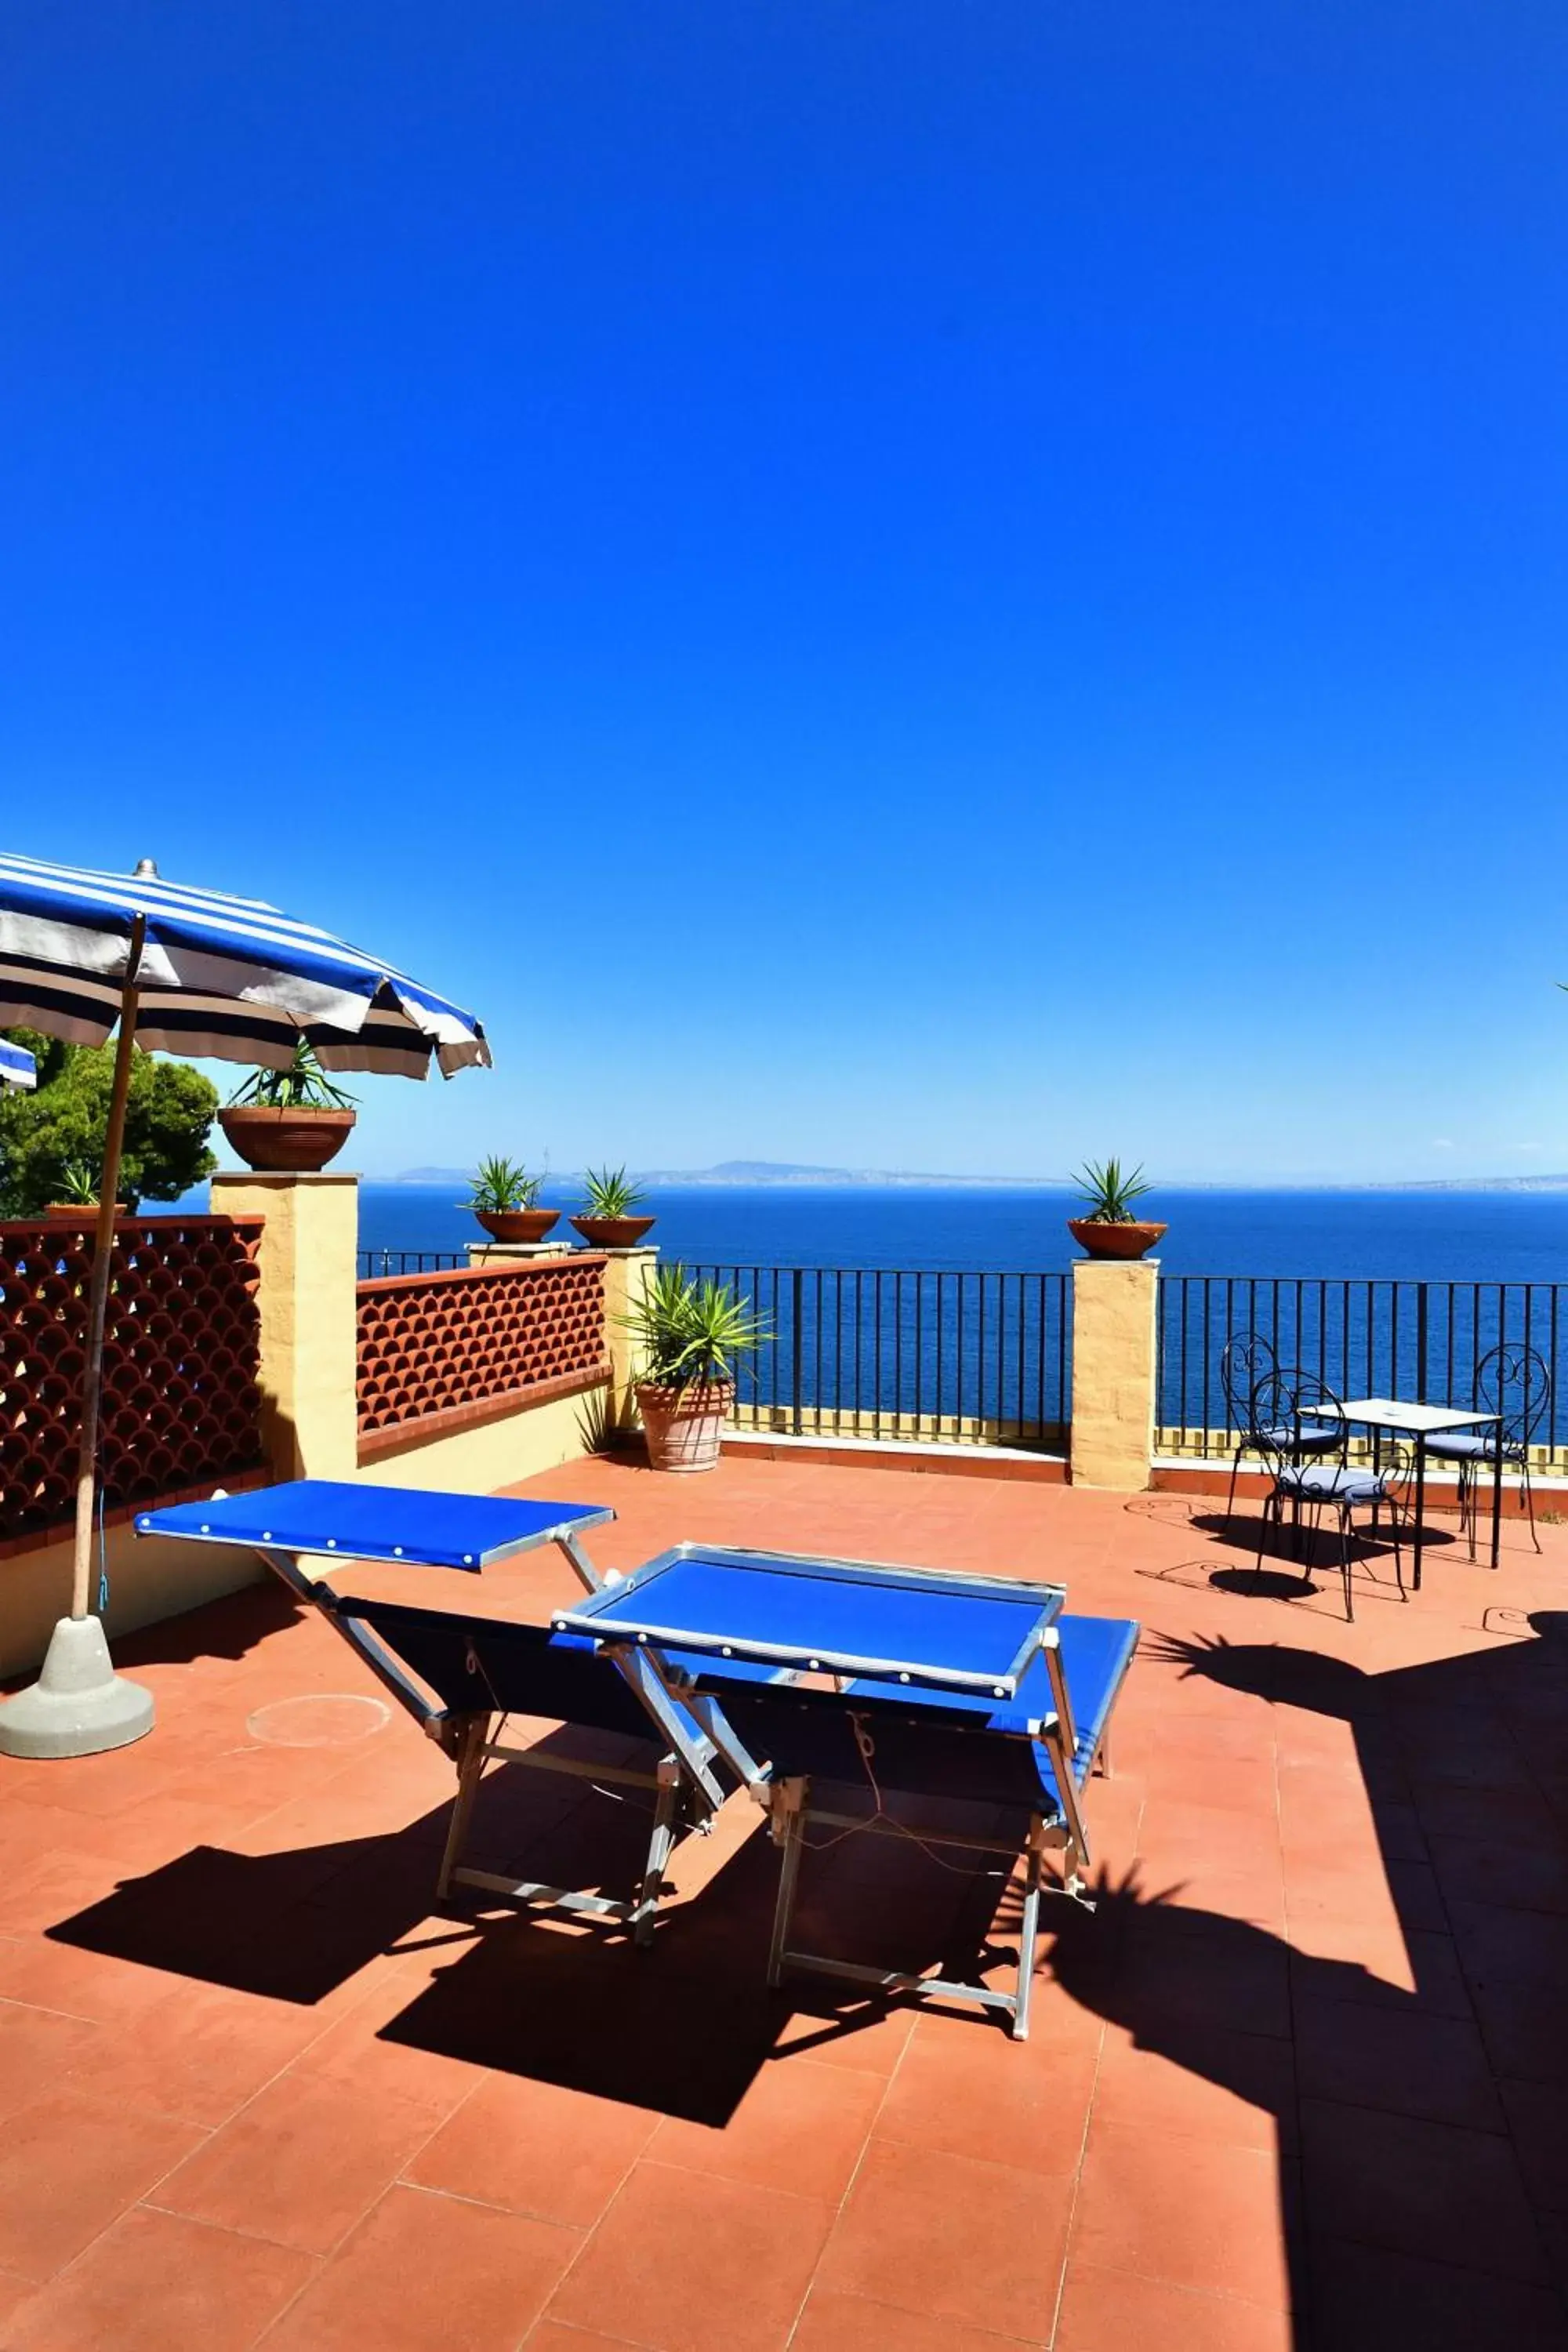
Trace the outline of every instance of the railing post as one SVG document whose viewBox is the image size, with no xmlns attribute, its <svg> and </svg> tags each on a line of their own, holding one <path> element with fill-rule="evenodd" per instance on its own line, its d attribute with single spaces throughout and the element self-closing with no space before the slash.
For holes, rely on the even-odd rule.
<svg viewBox="0 0 1568 2352">
<path fill-rule="evenodd" d="M 212 1213 L 265 1220 L 257 1260 L 262 1436 L 274 1478 L 352 1478 L 357 1474 L 357 1177 L 352 1174 L 224 1171 L 212 1178 Z"/>
<path fill-rule="evenodd" d="M 803 1377 L 802 1367 L 804 1271 L 796 1267 L 792 1277 L 793 1321 L 792 1351 L 792 1431 L 797 1436 L 803 1433 Z"/>
<path fill-rule="evenodd" d="M 1070 1456 L 1072 1483 L 1122 1491 L 1142 1491 L 1149 1486 L 1152 1460 L 1157 1377 L 1156 1325 L 1159 1266 L 1155 1259 L 1131 1261 L 1082 1259 L 1073 1265 L 1073 1330 Z"/>
</svg>

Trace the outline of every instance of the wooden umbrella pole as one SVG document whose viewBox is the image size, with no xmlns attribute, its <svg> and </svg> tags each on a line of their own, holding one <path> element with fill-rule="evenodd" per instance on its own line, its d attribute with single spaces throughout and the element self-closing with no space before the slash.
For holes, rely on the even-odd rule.
<svg viewBox="0 0 1568 2352">
<path fill-rule="evenodd" d="M 102 1167 L 89 1298 L 79 1456 L 77 1484 L 71 1616 L 79 1620 L 89 1615 L 93 1519 L 108 1297 L 111 1275 L 114 1220 L 138 1013 L 137 978 L 145 934 L 145 918 L 138 914 L 133 920 L 119 1016 L 119 1032 Z"/>
</svg>

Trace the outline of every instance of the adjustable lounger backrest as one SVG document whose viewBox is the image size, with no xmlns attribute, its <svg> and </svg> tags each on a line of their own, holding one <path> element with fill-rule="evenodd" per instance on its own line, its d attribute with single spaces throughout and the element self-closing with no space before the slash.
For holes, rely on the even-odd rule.
<svg viewBox="0 0 1568 2352">
<path fill-rule="evenodd" d="M 699 1676 L 700 1687 L 712 1691 L 754 1752 L 770 1758 L 777 1778 L 809 1777 L 858 1784 L 867 1779 L 856 1724 L 872 1739 L 871 1769 L 880 1786 L 907 1792 L 1010 1805 L 1054 1815 L 1058 1806 L 1049 1758 L 1028 1727 L 1053 1719 L 1047 1664 L 1043 1653 L 1030 1664 L 1011 1702 L 962 1694 L 912 1691 L 884 1681 L 857 1680 L 841 1692 L 800 1686 L 739 1685 L 712 1664 Z M 1139 1637 L 1136 1622 L 1062 1615 L 1056 1625 L 1076 1737 L 1073 1775 L 1079 1783 L 1087 1777 Z"/>
<path fill-rule="evenodd" d="M 1026 1736 L 1007 1737 L 994 1729 L 988 1710 L 951 1707 L 944 1695 L 902 1691 L 896 1698 L 882 1696 L 889 1686 L 837 1692 L 799 1686 L 732 1683 L 719 1672 L 701 1675 L 700 1686 L 718 1696 L 726 1715 L 753 1753 L 770 1759 L 775 1779 L 807 1777 L 867 1786 L 866 1761 L 882 1789 L 1019 1806 L 1034 1811 L 1041 1805 L 1042 1788 L 1034 1743 Z M 863 1758 L 857 1728 L 871 1741 L 870 1759 Z"/>
<path fill-rule="evenodd" d="M 497 1711 L 543 1717 L 659 1743 L 658 1730 L 615 1664 L 581 1636 L 552 1633 L 545 1628 L 367 1599 L 333 1597 L 332 1615 L 362 1622 L 455 1714 Z"/>
</svg>

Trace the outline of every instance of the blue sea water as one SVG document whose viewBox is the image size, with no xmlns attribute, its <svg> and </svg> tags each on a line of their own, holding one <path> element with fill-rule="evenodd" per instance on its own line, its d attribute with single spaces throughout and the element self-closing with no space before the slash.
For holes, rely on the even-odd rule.
<svg viewBox="0 0 1568 2352">
<path fill-rule="evenodd" d="M 877 1409 L 881 1414 L 957 1416 L 1047 1438 L 1070 1412 L 1069 1301 L 1063 1286 L 1028 1277 L 1061 1274 L 1079 1254 L 1065 1226 L 1076 1199 L 1067 1189 L 805 1187 L 663 1187 L 647 1201 L 663 1254 L 731 1275 L 768 1327 L 769 1339 L 742 1375 L 742 1398 L 790 1413 Z M 1170 1226 L 1157 1254 L 1164 1275 L 1226 1278 L 1163 1284 L 1160 1317 L 1160 1415 L 1163 1424 L 1201 1430 L 1226 1424 L 1219 1361 L 1229 1332 L 1255 1328 L 1269 1337 L 1280 1363 L 1310 1369 L 1337 1391 L 1470 1401 L 1480 1360 L 1500 1339 L 1525 1339 L 1557 1365 L 1560 1315 L 1554 1284 L 1568 1281 L 1568 1192 L 1169 1189 L 1152 1197 L 1148 1209 Z M 361 1198 L 361 1243 L 364 1249 L 461 1250 L 474 1228 L 449 1189 L 366 1184 Z M 1543 1435 L 1568 1443 L 1568 1402 L 1561 1379 Z M 761 1269 L 807 1268 L 802 1279 Z M 570 1208 L 569 1190 L 546 1196 Z"/>
<path fill-rule="evenodd" d="M 953 1417 L 1047 1443 L 1070 1414 L 1070 1297 L 1059 1276 L 1079 1254 L 1065 1227 L 1076 1198 L 1068 1189 L 660 1186 L 646 1202 L 662 1254 L 732 1275 L 769 1333 L 742 1376 L 742 1400 L 782 1411 L 795 1426 L 802 1412 Z M 1163 1283 L 1159 1325 L 1160 1421 L 1194 1431 L 1226 1425 L 1220 1364 L 1228 1334 L 1254 1328 L 1269 1338 L 1280 1364 L 1309 1369 L 1342 1395 L 1374 1393 L 1470 1402 L 1482 1360 L 1501 1339 L 1522 1341 L 1547 1360 L 1552 1394 L 1539 1437 L 1568 1448 L 1568 1192 L 1166 1189 L 1146 1203 L 1170 1227 L 1157 1252 L 1164 1276 L 1223 1279 Z M 364 1183 L 360 1197 L 361 1250 L 461 1254 L 479 1233 L 458 1185 Z M 562 1239 L 574 1192 L 557 1184 L 544 1197 L 563 1210 Z M 800 1279 L 752 1269 L 806 1268 Z"/>
<path fill-rule="evenodd" d="M 1152 1195 L 1147 1210 L 1170 1226 L 1157 1254 L 1167 1274 L 1548 1284 L 1568 1278 L 1568 1192 L 1170 1189 Z M 1067 1190 L 773 1186 L 661 1188 L 644 1205 L 658 1219 L 650 1237 L 667 1255 L 703 1264 L 1012 1272 L 1061 1270 L 1079 1254 L 1065 1228 L 1075 1197 Z M 477 1235 L 472 1218 L 456 1201 L 457 1187 L 366 1183 L 361 1192 L 361 1248 L 458 1251 Z M 544 1197 L 564 1211 L 578 1204 L 570 1188 L 556 1187 Z"/>
</svg>

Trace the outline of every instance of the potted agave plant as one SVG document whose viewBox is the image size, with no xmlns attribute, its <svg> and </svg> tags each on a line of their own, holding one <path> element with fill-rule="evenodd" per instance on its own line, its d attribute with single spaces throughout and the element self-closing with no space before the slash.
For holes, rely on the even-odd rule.
<svg viewBox="0 0 1568 2352">
<path fill-rule="evenodd" d="M 59 1175 L 59 1197 L 47 1204 L 44 1214 L 49 1217 L 80 1219 L 84 1211 L 96 1213 L 99 1206 L 100 1184 L 99 1173 L 87 1160 L 76 1159 L 66 1163 Z M 117 1214 L 128 1213 L 128 1203 L 118 1201 L 115 1205 Z"/>
<path fill-rule="evenodd" d="M 577 1231 L 594 1248 L 621 1248 L 634 1246 L 652 1228 L 654 1216 L 631 1213 L 646 1197 L 641 1188 L 628 1179 L 624 1166 L 616 1170 L 587 1171 L 584 1179 L 584 1208 L 569 1221 Z"/>
<path fill-rule="evenodd" d="M 658 1267 L 623 1323 L 643 1352 L 645 1368 L 636 1388 L 651 1467 L 685 1473 L 711 1469 L 719 1461 L 722 1425 L 733 1405 L 736 1364 L 770 1336 L 745 1301 L 714 1279 L 699 1279 L 678 1264 Z"/>
<path fill-rule="evenodd" d="M 538 1206 L 543 1176 L 530 1174 L 521 1162 L 493 1155 L 479 1161 L 472 1179 L 468 1206 L 483 1228 L 493 1239 L 504 1243 L 531 1243 L 543 1239 L 558 1221 L 559 1212 Z"/>
<path fill-rule="evenodd" d="M 1139 1221 L 1132 1205 L 1153 1188 L 1144 1180 L 1142 1166 L 1127 1172 L 1114 1156 L 1100 1164 L 1089 1162 L 1078 1174 L 1086 1213 L 1068 1221 L 1069 1233 L 1092 1258 L 1141 1259 L 1168 1230 L 1164 1223 Z"/>
<path fill-rule="evenodd" d="M 258 1068 L 218 1112 L 219 1124 L 228 1143 L 246 1165 L 258 1171 L 318 1172 L 342 1150 L 356 1121 L 355 1098 L 334 1085 L 323 1070 L 313 1047 L 302 1037 L 296 1045 L 292 1059 L 284 1068 Z"/>
</svg>

